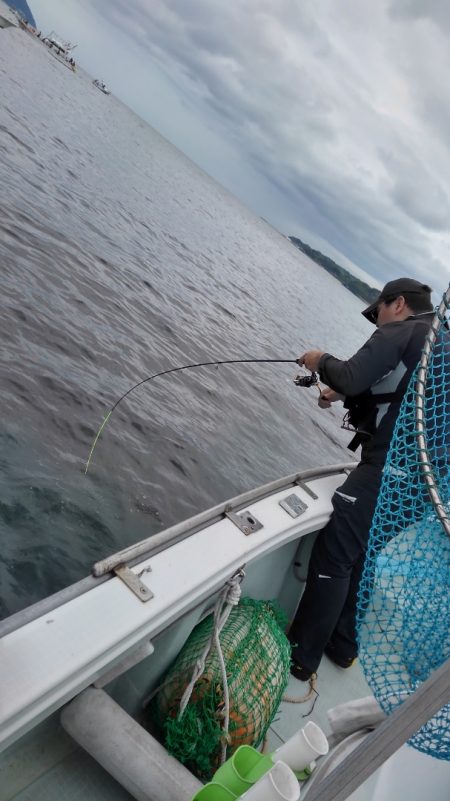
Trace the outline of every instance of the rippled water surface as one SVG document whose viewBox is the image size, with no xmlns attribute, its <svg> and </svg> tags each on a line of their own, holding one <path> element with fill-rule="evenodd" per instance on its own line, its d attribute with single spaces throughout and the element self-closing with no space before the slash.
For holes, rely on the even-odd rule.
<svg viewBox="0 0 450 801">
<path fill-rule="evenodd" d="M 87 477 L 83 469 L 94 436 L 107 409 L 133 384 L 148 375 L 183 364 L 217 359 L 294 358 L 308 346 L 320 346 L 347 357 L 364 341 L 370 329 L 359 313 L 363 304 L 262 220 L 256 217 L 113 96 L 104 96 L 81 71 L 74 74 L 50 55 L 43 45 L 19 30 L 0 31 L 0 250 L 2 285 L 1 341 L 0 488 L 0 611 L 4 616 L 86 575 L 95 560 L 237 493 L 296 470 L 350 459 L 346 433 L 340 430 L 341 411 L 319 411 L 316 391 L 294 387 L 295 365 L 227 367 L 191 370 L 145 384 L 118 407 L 99 442 Z"/>
</svg>

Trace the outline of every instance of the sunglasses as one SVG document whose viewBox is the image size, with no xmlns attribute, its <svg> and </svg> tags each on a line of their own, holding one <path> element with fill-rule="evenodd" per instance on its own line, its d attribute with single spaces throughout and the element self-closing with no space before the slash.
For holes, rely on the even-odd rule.
<svg viewBox="0 0 450 801">
<path fill-rule="evenodd" d="M 395 300 L 398 296 L 399 295 L 394 295 L 396 296 L 391 296 L 384 298 L 379 301 L 379 303 L 375 309 L 371 312 L 370 313 L 370 321 L 375 324 L 377 323 L 379 312 L 379 305 L 382 303 L 389 304 Z"/>
</svg>

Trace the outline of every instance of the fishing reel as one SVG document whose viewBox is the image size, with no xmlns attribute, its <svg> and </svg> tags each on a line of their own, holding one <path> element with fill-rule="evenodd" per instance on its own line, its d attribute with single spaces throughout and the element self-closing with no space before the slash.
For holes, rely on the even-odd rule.
<svg viewBox="0 0 450 801">
<path fill-rule="evenodd" d="M 319 379 L 317 372 L 313 372 L 309 375 L 297 375 L 294 379 L 294 385 L 309 388 L 313 386 L 318 385 Z"/>
</svg>

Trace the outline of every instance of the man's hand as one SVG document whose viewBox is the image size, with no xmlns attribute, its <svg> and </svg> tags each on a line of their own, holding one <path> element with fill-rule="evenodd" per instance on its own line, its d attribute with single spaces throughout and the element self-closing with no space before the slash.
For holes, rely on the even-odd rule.
<svg viewBox="0 0 450 801">
<path fill-rule="evenodd" d="M 314 349 L 306 352 L 301 356 L 297 360 L 297 364 L 305 367 L 312 372 L 316 372 L 318 369 L 320 359 L 324 352 L 318 349 Z"/>
<path fill-rule="evenodd" d="M 321 392 L 318 402 L 319 407 L 325 409 L 330 408 L 332 403 L 340 400 L 344 400 L 345 396 L 335 391 L 328 387 L 325 387 Z"/>
</svg>

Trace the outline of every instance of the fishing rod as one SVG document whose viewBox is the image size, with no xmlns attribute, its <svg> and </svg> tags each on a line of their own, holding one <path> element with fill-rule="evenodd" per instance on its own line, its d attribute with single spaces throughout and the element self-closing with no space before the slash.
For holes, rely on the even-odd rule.
<svg viewBox="0 0 450 801">
<path fill-rule="evenodd" d="M 95 448 L 102 432 L 112 414 L 119 404 L 132 392 L 140 386 L 145 383 L 156 378 L 180 371 L 201 367 L 242 364 L 269 363 L 298 363 L 297 359 L 239 359 L 237 360 L 219 360 L 200 363 L 195 363 L 176 367 L 154 374 L 143 379 L 131 387 L 118 399 L 107 413 L 102 422 L 93 441 L 85 467 L 85 474 L 87 474 Z M 309 375 L 298 376 L 293 380 L 297 386 L 310 387 L 318 384 L 318 375 L 314 372 Z"/>
</svg>

